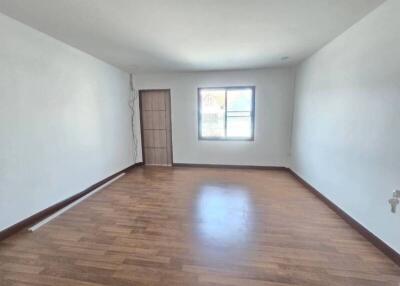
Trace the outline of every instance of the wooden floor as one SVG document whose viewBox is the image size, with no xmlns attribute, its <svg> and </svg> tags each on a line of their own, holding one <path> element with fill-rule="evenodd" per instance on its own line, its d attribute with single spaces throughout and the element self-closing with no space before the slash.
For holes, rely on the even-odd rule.
<svg viewBox="0 0 400 286">
<path fill-rule="evenodd" d="M 231 170 L 196 168 L 171 168 L 141 167 L 134 170 L 102 191 L 91 197 L 33 233 L 21 233 L 0 243 L 0 285 L 55 285 L 59 286 L 122 285 L 192 285 L 213 286 L 222 285 L 247 286 L 321 285 L 398 286 L 400 282 L 400 268 L 382 254 L 290 175 L 286 171 Z"/>
</svg>

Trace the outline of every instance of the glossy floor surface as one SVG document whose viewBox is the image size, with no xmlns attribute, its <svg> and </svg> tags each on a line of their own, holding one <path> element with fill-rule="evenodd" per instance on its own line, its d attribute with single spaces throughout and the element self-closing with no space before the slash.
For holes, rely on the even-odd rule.
<svg viewBox="0 0 400 286">
<path fill-rule="evenodd" d="M 0 285 L 57 285 L 61 286 L 128 285 L 192 285 L 215 286 L 220 285 L 247 286 L 322 285 L 398 286 L 400 282 L 400 268 L 362 237 L 290 175 L 286 171 L 232 170 L 197 168 L 171 168 L 141 167 L 134 170 L 111 185 L 33 233 L 23 232 L 0 243 Z"/>
</svg>

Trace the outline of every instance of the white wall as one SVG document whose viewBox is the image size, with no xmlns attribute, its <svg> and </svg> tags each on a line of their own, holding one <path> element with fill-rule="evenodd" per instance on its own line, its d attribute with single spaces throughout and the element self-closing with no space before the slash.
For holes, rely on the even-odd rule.
<svg viewBox="0 0 400 286">
<path fill-rule="evenodd" d="M 133 164 L 131 135 L 130 130 L 130 113 L 127 105 L 129 93 L 129 78 L 128 74 L 28 27 L 0 13 L 0 200 L 0 231 L 46 208 L 83 190 L 93 184 Z"/>
<path fill-rule="evenodd" d="M 137 74 L 136 79 L 138 89 L 171 89 L 172 113 L 172 126 L 173 154 L 175 163 L 221 164 L 240 165 L 287 166 L 289 159 L 289 151 L 292 116 L 294 85 L 294 68 L 282 68 L 280 69 L 271 69 L 244 71 L 216 72 L 170 73 Z M 255 142 L 241 141 L 198 141 L 197 92 L 198 87 L 239 86 L 242 85 L 256 85 L 255 138 Z"/>
<path fill-rule="evenodd" d="M 393 190 L 400 187 L 400 16 L 400 0 L 390 0 L 384 4 L 302 64 L 299 68 L 297 74 L 293 140 L 292 145 L 293 160 L 292 165 L 295 171 L 345 211 L 400 253 L 400 213 L 392 214 L 389 210 L 388 200 Z"/>
</svg>

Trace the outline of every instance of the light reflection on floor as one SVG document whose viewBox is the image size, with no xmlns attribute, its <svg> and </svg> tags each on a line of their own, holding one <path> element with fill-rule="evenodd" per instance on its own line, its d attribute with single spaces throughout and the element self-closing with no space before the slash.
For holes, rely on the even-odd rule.
<svg viewBox="0 0 400 286">
<path fill-rule="evenodd" d="M 196 204 L 196 231 L 200 240 L 204 243 L 210 246 L 216 246 L 223 247 L 237 245 L 235 246 L 243 245 L 249 237 L 249 233 L 252 225 L 252 205 L 249 190 L 242 187 L 229 185 L 204 185 L 200 187 Z"/>
</svg>

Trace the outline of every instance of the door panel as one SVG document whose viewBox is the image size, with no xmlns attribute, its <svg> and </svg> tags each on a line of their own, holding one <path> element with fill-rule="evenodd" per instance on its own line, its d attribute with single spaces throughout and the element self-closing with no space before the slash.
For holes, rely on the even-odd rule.
<svg viewBox="0 0 400 286">
<path fill-rule="evenodd" d="M 166 110 L 165 101 L 166 101 L 165 99 L 166 95 L 165 92 L 163 93 L 154 94 L 152 98 L 152 110 L 156 111 L 159 110 Z"/>
<path fill-rule="evenodd" d="M 151 111 L 152 119 L 152 129 L 157 130 L 165 130 L 166 128 L 166 112 L 164 111 Z"/>
<path fill-rule="evenodd" d="M 152 102 L 150 97 L 146 96 L 141 96 L 141 107 L 142 111 L 145 111 L 152 110 Z"/>
<path fill-rule="evenodd" d="M 157 130 L 153 131 L 153 147 L 158 148 L 166 148 L 167 146 L 166 141 L 167 139 L 166 134 L 166 130 Z"/>
<path fill-rule="evenodd" d="M 144 130 L 143 132 L 144 142 L 146 142 L 146 146 L 151 147 L 155 146 L 154 145 L 154 140 L 153 131 L 151 130 Z"/>
<path fill-rule="evenodd" d="M 171 120 L 170 115 L 170 94 L 169 90 L 152 90 L 150 91 L 141 91 L 140 94 L 142 128 L 143 140 L 143 151 L 145 165 L 172 165 L 171 125 L 170 127 Z"/>
<path fill-rule="evenodd" d="M 143 129 L 146 130 L 152 130 L 153 128 L 153 116 L 152 111 L 148 111 L 144 110 L 142 112 L 142 119 Z"/>
</svg>

